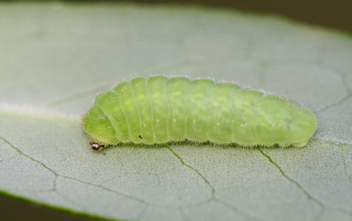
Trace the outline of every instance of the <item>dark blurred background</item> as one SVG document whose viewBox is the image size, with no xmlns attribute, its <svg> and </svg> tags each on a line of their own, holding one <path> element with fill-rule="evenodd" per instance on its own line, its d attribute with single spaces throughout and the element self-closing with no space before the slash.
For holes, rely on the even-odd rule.
<svg viewBox="0 0 352 221">
<path fill-rule="evenodd" d="M 190 0 L 130 0 L 129 2 L 137 2 L 147 4 L 165 4 L 169 3 L 185 5 L 201 5 L 216 8 L 234 9 L 246 12 L 266 14 L 274 14 L 278 15 L 308 24 L 334 29 L 346 32 L 352 34 L 352 0 L 265 0 Z M 67 213 L 40 206 L 24 201 L 6 196 L 0 194 L 0 221 L 17 220 L 37 221 L 46 220 L 57 221 L 62 220 L 71 221 L 86 221 L 99 220 L 79 215 Z M 106 2 L 108 1 L 75 1 L 83 4 L 86 2 L 94 3 Z M 66 2 L 73 2 L 71 1 L 63 1 Z"/>
<path fill-rule="evenodd" d="M 210 7 L 231 9 L 232 8 L 246 12 L 250 12 L 267 14 L 267 13 L 280 15 L 298 21 L 310 24 L 346 31 L 352 34 L 352 0 L 134 0 L 128 2 L 137 2 L 153 4 L 164 3 L 174 3 L 186 5 L 188 4 L 205 5 Z"/>
</svg>

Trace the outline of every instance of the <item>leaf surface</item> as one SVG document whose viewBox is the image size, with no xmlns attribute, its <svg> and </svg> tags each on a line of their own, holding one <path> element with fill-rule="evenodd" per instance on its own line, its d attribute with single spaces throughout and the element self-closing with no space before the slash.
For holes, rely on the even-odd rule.
<svg viewBox="0 0 352 221">
<path fill-rule="evenodd" d="M 261 16 L 195 7 L 146 6 L 127 4 L 98 4 L 90 5 L 54 3 L 46 4 L 20 4 L 0 4 L 0 61 L 1 67 L 0 100 L 0 190 L 4 193 L 53 207 L 109 219 L 148 220 L 352 220 L 352 214 L 352 116 L 352 37 L 337 32 L 307 26 L 271 16 Z M 185 75 L 193 79 L 203 77 L 234 82 L 241 86 L 264 90 L 298 100 L 318 116 L 318 130 L 306 148 L 252 148 L 183 144 L 173 144 L 149 148 L 126 146 L 109 148 L 98 154 L 91 151 L 89 141 L 80 124 L 81 116 L 89 109 L 96 94 L 109 90 L 117 82 L 139 76 L 159 75 L 168 76 Z"/>
</svg>

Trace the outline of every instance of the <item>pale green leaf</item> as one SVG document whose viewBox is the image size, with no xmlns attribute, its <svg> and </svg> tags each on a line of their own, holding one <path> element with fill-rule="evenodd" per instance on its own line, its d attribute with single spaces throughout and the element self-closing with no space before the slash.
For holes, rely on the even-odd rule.
<svg viewBox="0 0 352 221">
<path fill-rule="evenodd" d="M 198 7 L 150 6 L 123 4 L 96 4 L 90 5 L 54 3 L 38 4 L 0 4 L 0 190 L 4 193 L 52 207 L 109 219 L 150 220 L 352 220 L 352 99 L 352 37 L 337 32 L 299 24 L 275 17 L 244 14 L 235 11 L 215 10 Z M 90 149 L 89 140 L 80 125 L 80 118 L 89 109 L 96 94 L 107 91 L 117 82 L 139 76 L 158 75 L 168 76 L 185 75 L 193 79 L 202 77 L 235 82 L 241 86 L 264 90 L 300 101 L 318 115 L 318 131 L 306 148 L 252 148 L 199 145 L 168 145 L 150 148 L 127 146 L 112 147 L 96 154 Z"/>
</svg>

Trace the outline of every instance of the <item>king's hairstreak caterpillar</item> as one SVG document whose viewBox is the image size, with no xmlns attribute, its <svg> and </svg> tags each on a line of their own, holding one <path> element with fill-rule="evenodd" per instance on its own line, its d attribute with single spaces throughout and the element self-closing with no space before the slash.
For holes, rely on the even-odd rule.
<svg viewBox="0 0 352 221">
<path fill-rule="evenodd" d="M 225 144 L 234 143 L 244 146 L 252 146 L 256 145 L 271 146 L 277 144 L 284 147 L 291 145 L 298 147 L 304 147 L 316 130 L 317 122 L 315 115 L 310 111 L 295 101 L 242 87 L 232 83 L 215 83 L 211 80 L 205 79 L 190 80 L 185 77 L 167 78 L 163 76 L 155 76 L 149 78 L 137 77 L 128 82 L 124 81 L 119 83 L 110 91 L 97 97 L 93 106 L 86 114 L 83 119 L 84 130 L 90 135 L 92 148 L 97 151 L 109 144 L 126 143 L 132 143 L 156 144 L 186 140 L 201 142 L 209 141 L 213 143 Z"/>
</svg>

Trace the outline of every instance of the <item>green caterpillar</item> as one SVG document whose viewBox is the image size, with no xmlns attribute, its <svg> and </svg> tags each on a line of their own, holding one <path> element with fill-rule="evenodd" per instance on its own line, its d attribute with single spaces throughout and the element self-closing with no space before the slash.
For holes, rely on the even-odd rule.
<svg viewBox="0 0 352 221">
<path fill-rule="evenodd" d="M 83 118 L 83 125 L 84 129 L 91 139 L 92 149 L 99 151 L 106 145 L 128 142 L 150 144 L 189 140 L 200 142 L 208 141 L 221 144 L 234 143 L 244 146 L 262 145 L 269 146 L 276 144 L 283 146 L 293 145 L 297 147 L 304 147 L 316 130 L 317 122 L 315 115 L 310 111 L 304 108 L 297 102 L 245 88 L 241 88 L 233 83 L 215 83 L 208 79 L 190 80 L 184 77 L 167 78 L 163 76 L 155 76 L 150 78 L 136 77 L 129 82 L 123 81 L 110 91 L 97 97 L 94 105 Z"/>
</svg>

